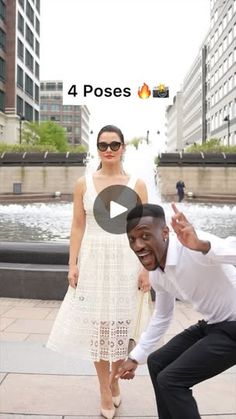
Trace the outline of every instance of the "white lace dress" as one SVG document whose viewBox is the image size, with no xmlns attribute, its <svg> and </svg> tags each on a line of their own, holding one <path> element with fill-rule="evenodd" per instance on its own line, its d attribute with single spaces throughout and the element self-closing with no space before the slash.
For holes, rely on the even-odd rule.
<svg viewBox="0 0 236 419">
<path fill-rule="evenodd" d="M 126 234 L 110 234 L 99 227 L 93 216 L 93 204 L 97 195 L 94 185 L 92 175 L 87 175 L 86 180 L 87 187 L 84 197 L 84 206 L 86 214 L 86 230 L 82 241 L 79 258 L 79 278 L 77 288 L 69 287 L 58 313 L 46 346 L 51 349 L 65 354 L 95 361 L 106 360 L 111 362 L 126 358 L 129 338 L 131 337 L 137 302 L 139 261 L 130 248 Z M 127 186 L 133 189 L 137 180 L 131 176 Z"/>
</svg>

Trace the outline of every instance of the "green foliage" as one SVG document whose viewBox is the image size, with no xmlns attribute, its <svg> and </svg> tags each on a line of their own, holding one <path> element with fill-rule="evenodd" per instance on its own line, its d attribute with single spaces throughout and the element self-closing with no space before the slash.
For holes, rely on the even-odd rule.
<svg viewBox="0 0 236 419">
<path fill-rule="evenodd" d="M 88 151 L 88 149 L 85 145 L 81 144 L 73 146 L 72 145 L 67 148 L 67 150 L 71 153 L 84 153 Z"/>
<path fill-rule="evenodd" d="M 4 152 L 46 152 L 44 151 L 56 152 L 57 150 L 55 146 L 51 145 L 41 145 L 21 144 L 14 144 L 0 143 L 0 154 L 2 154 Z"/>
<path fill-rule="evenodd" d="M 157 165 L 159 164 L 160 158 L 159 156 L 155 156 L 154 160 L 154 164 Z"/>
<path fill-rule="evenodd" d="M 220 139 L 215 138 L 211 138 L 204 143 L 202 144 L 194 144 L 190 146 L 185 149 L 185 152 L 190 153 L 198 152 L 213 153 L 224 152 L 231 153 L 235 153 L 236 151 L 236 146 L 229 146 L 221 144 L 221 143 Z"/>
<path fill-rule="evenodd" d="M 49 146 L 55 146 L 56 150 L 62 152 L 67 151 L 69 146 L 64 128 L 52 121 L 46 121 L 41 123 L 35 122 L 25 122 L 22 134 L 22 144 L 39 145 L 43 145 L 47 148 Z"/>
<path fill-rule="evenodd" d="M 126 144 L 131 145 L 133 145 L 137 150 L 139 145 L 142 141 L 144 139 L 141 137 L 135 137 Z"/>
</svg>

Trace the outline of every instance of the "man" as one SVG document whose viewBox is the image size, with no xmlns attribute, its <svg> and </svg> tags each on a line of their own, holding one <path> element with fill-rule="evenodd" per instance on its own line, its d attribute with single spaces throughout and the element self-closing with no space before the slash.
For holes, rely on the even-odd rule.
<svg viewBox="0 0 236 419">
<path fill-rule="evenodd" d="M 184 198 L 184 193 L 185 195 L 184 191 L 185 185 L 183 181 L 181 180 L 180 180 L 176 183 L 177 195 L 178 193 L 179 202 L 181 202 Z"/>
<path fill-rule="evenodd" d="M 148 271 L 154 271 L 151 275 L 151 283 L 156 292 L 156 300 L 154 313 L 147 329 L 142 335 L 138 344 L 131 352 L 128 359 L 124 362 L 119 371 L 119 377 L 131 380 L 139 363 L 147 362 L 156 397 L 159 419 L 199 419 L 200 417 L 196 402 L 192 395 L 191 387 L 196 384 L 220 373 L 236 364 L 236 268 L 232 265 L 236 263 L 236 239 L 221 239 L 208 233 L 196 232 L 183 214 L 179 212 L 174 204 L 171 204 L 175 214 L 172 218 L 172 226 L 176 234 L 170 234 L 166 223 L 163 208 L 157 205 L 146 204 L 137 207 L 130 211 L 127 218 L 127 232 L 131 248 Z M 176 336 L 165 345 L 154 352 L 157 343 L 169 326 L 173 313 L 175 298 L 190 301 L 196 310 L 203 314 L 204 319 Z"/>
</svg>

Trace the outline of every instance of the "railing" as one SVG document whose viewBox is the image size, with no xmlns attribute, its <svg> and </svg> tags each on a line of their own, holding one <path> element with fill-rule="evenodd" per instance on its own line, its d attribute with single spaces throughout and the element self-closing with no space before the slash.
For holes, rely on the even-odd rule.
<svg viewBox="0 0 236 419">
<path fill-rule="evenodd" d="M 67 165 L 84 166 L 86 165 L 87 153 L 70 153 L 72 152 L 58 153 L 49 152 L 5 152 L 0 155 L 0 166 L 3 165 L 9 166 L 10 165 L 15 166 L 22 165 L 26 166 L 35 165 Z"/>
<path fill-rule="evenodd" d="M 216 166 L 236 166 L 236 153 L 227 153 L 223 152 L 217 153 L 205 153 L 201 152 L 197 153 L 184 153 L 181 152 L 177 153 L 161 153 L 158 159 L 158 166 L 190 166 L 194 165 L 199 166 L 199 165 Z"/>
</svg>

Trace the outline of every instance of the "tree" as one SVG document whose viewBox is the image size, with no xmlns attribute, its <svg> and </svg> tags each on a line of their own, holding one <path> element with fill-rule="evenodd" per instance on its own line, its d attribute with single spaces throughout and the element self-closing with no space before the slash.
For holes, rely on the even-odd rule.
<svg viewBox="0 0 236 419">
<path fill-rule="evenodd" d="M 55 146 L 57 150 L 62 152 L 68 150 L 69 145 L 66 137 L 66 133 L 63 127 L 52 121 L 46 121 L 41 123 L 35 122 L 31 122 L 25 123 L 22 136 L 22 143 L 34 145 L 48 145 Z"/>
<path fill-rule="evenodd" d="M 143 140 L 143 138 L 141 137 L 135 137 L 127 143 L 129 144 L 127 145 L 134 145 L 134 146 L 137 150 L 139 145 Z"/>
</svg>

